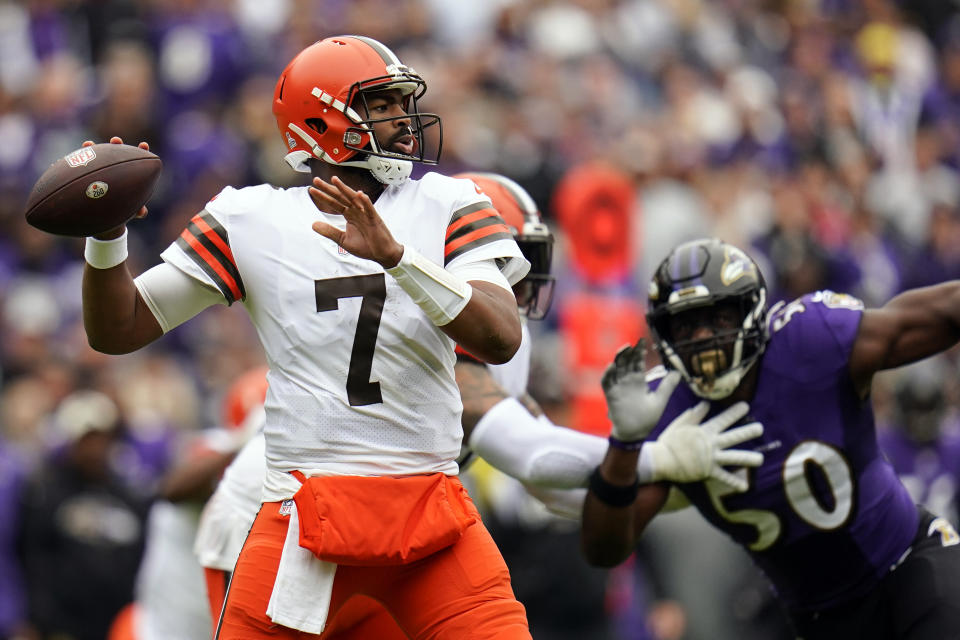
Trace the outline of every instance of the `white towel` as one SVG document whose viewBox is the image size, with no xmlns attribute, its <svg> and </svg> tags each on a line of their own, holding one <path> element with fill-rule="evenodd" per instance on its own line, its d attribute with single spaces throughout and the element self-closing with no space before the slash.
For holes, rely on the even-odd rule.
<svg viewBox="0 0 960 640">
<path fill-rule="evenodd" d="M 274 585 L 266 613 L 272 621 L 283 626 L 318 635 L 324 630 L 328 616 L 336 564 L 320 560 L 310 551 L 299 546 L 299 525 L 297 508 L 291 499 L 283 506 L 291 509 L 288 528 Z"/>
</svg>

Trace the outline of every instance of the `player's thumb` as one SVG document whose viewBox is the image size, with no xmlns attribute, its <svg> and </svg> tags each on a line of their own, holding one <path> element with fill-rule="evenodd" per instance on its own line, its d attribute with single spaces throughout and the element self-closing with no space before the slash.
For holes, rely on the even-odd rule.
<svg viewBox="0 0 960 640">
<path fill-rule="evenodd" d="M 339 245 L 341 243 L 344 232 L 325 222 L 321 221 L 316 221 L 312 223 L 312 228 L 316 233 L 333 241 Z"/>
</svg>

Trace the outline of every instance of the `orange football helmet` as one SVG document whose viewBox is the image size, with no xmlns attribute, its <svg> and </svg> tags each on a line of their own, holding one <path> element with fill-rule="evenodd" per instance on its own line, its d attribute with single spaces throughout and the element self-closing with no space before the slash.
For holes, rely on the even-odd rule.
<svg viewBox="0 0 960 640">
<path fill-rule="evenodd" d="M 552 302 L 555 280 L 550 274 L 554 238 L 548 226 L 543 222 L 539 211 L 532 197 L 516 182 L 504 176 L 494 173 L 466 172 L 453 176 L 472 180 L 479 190 L 490 198 L 493 205 L 510 228 L 524 256 L 532 264 L 529 273 L 513 287 L 520 311 L 531 319 L 542 319 L 546 314 Z"/>
<path fill-rule="evenodd" d="M 368 168 L 379 181 L 386 184 L 400 183 L 408 178 L 412 170 L 412 162 L 437 164 L 442 144 L 442 133 L 439 115 L 418 112 L 417 101 L 426 91 L 426 82 L 414 70 L 404 65 L 388 47 L 373 39 L 352 34 L 327 38 L 310 45 L 293 59 L 279 77 L 274 93 L 273 112 L 288 151 L 285 159 L 296 171 L 309 172 L 307 160 L 314 158 L 333 164 Z M 375 119 L 366 118 L 366 94 L 388 89 L 401 89 L 406 116 Z M 378 140 L 371 124 L 400 119 L 410 120 L 410 133 L 416 142 L 410 154 L 388 150 L 389 141 Z M 435 154 L 427 155 L 424 131 L 435 125 L 437 134 Z"/>
</svg>

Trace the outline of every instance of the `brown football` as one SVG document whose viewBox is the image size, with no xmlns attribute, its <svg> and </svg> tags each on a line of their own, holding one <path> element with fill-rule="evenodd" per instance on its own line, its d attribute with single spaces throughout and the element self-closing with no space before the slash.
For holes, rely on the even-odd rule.
<svg viewBox="0 0 960 640">
<path fill-rule="evenodd" d="M 57 160 L 40 177 L 34 185 L 27 200 L 25 216 L 28 223 L 41 230 L 58 235 L 84 237 L 107 231 L 130 220 L 150 198 L 162 169 L 162 161 L 154 154 L 132 145 L 103 143 L 80 148 Z"/>
</svg>

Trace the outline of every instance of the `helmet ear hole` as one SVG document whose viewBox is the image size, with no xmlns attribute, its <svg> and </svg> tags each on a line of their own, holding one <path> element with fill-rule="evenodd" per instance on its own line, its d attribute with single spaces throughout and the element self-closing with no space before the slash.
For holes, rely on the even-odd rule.
<svg viewBox="0 0 960 640">
<path fill-rule="evenodd" d="M 304 121 L 307 125 L 319 134 L 324 134 L 328 127 L 326 123 L 323 119 L 319 118 L 309 118 Z"/>
</svg>

